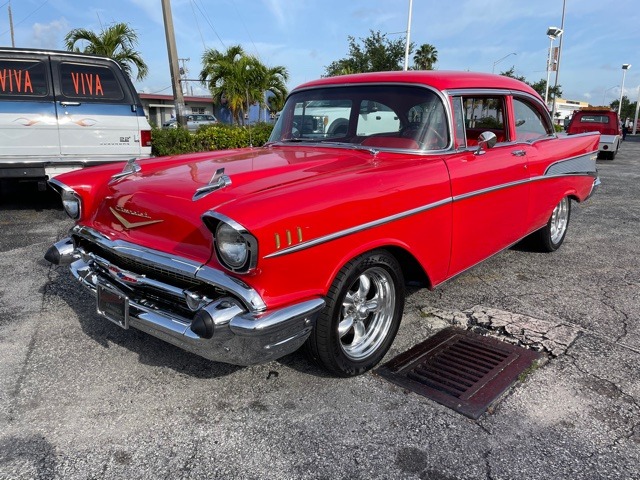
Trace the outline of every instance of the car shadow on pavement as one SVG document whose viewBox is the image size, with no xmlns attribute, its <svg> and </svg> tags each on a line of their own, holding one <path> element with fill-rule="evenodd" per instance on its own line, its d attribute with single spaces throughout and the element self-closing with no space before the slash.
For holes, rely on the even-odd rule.
<svg viewBox="0 0 640 480">
<path fill-rule="evenodd" d="M 134 328 L 124 329 L 98 315 L 95 310 L 95 297 L 78 285 L 66 266 L 50 266 L 49 281 L 42 289 L 45 304 L 49 305 L 61 302 L 67 305 L 74 313 L 73 317 L 77 318 L 82 332 L 103 348 L 108 349 L 114 344 L 137 354 L 140 363 L 155 367 L 166 367 L 183 374 L 198 378 L 209 379 L 227 376 L 246 367 L 215 362 L 186 351 Z"/>
<path fill-rule="evenodd" d="M 48 186 L 42 189 L 43 185 L 35 181 L 24 181 L 2 179 L 0 182 L 0 211 L 5 210 L 33 210 L 37 211 L 52 210 L 57 210 L 62 211 L 62 204 L 59 195 L 52 189 Z"/>
</svg>

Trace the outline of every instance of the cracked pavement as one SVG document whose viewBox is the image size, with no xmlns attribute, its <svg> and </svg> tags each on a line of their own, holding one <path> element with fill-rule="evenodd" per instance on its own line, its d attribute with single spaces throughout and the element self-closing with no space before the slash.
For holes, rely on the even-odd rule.
<svg viewBox="0 0 640 480">
<path fill-rule="evenodd" d="M 640 479 L 640 213 L 640 138 L 628 137 L 614 161 L 597 161 L 603 186 L 589 202 L 574 206 L 564 247 L 552 254 L 533 253 L 517 245 L 432 291 L 410 289 L 401 330 L 385 361 L 450 325 L 483 330 L 506 341 L 523 343 L 548 353 L 548 361 L 531 373 L 476 422 L 432 401 L 389 384 L 373 372 L 350 380 L 331 378 L 298 353 L 264 365 L 248 368 L 212 363 L 133 330 L 125 331 L 96 316 L 94 299 L 75 284 L 66 269 L 50 267 L 42 257 L 47 247 L 65 234 L 71 223 L 58 207 L 57 198 L 23 186 L 3 185 L 0 196 L 0 479 L 172 478 L 313 479 L 432 479 L 444 480 L 550 478 L 575 479 Z"/>
</svg>

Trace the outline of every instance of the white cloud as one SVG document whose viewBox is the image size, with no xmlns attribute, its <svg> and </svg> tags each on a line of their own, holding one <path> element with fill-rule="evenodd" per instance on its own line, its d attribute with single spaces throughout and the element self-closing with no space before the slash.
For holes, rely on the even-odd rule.
<svg viewBox="0 0 640 480">
<path fill-rule="evenodd" d="M 36 23 L 32 25 L 32 33 L 29 37 L 29 47 L 40 48 L 54 48 L 63 49 L 63 38 L 70 29 L 69 24 L 65 18 L 62 18 L 45 24 L 41 23 Z"/>
</svg>

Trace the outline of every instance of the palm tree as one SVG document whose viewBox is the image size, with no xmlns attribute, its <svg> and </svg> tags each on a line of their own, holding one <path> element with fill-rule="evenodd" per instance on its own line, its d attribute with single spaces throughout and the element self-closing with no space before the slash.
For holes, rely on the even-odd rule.
<svg viewBox="0 0 640 480">
<path fill-rule="evenodd" d="M 202 58 L 203 68 L 199 77 L 201 82 L 209 88 L 215 101 L 220 104 L 226 101 L 234 122 L 238 124 L 244 124 L 244 113 L 248 111 L 250 105 L 257 103 L 262 107 L 266 107 L 265 92 L 270 91 L 277 95 L 286 96 L 287 91 L 285 83 L 288 78 L 287 70 L 283 67 L 268 68 L 259 61 L 256 57 L 246 54 L 240 45 L 230 46 L 224 53 L 214 49 L 206 49 Z"/>
<path fill-rule="evenodd" d="M 81 28 L 71 30 L 65 37 L 65 47 L 71 51 L 108 56 L 118 62 L 124 71 L 131 77 L 133 65 L 137 70 L 136 80 L 143 80 L 148 75 L 148 68 L 141 55 L 135 48 L 138 40 L 137 35 L 126 23 L 115 23 L 98 33 Z M 82 50 L 75 44 L 86 41 L 86 44 Z"/>
<path fill-rule="evenodd" d="M 414 62 L 414 69 L 419 70 L 432 70 L 438 58 L 438 54 L 437 50 L 433 45 L 429 44 L 423 44 L 416 52 L 413 58 Z"/>
</svg>

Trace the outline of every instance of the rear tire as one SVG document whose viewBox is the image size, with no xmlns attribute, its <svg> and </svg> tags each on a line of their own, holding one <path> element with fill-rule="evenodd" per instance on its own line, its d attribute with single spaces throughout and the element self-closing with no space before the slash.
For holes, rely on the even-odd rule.
<svg viewBox="0 0 640 480">
<path fill-rule="evenodd" d="M 571 201 L 569 197 L 564 197 L 554 209 L 550 218 L 546 226 L 537 231 L 533 234 L 533 238 L 538 248 L 543 251 L 548 252 L 556 251 L 562 244 L 565 238 L 569 224 L 571 208 Z"/>
<path fill-rule="evenodd" d="M 380 362 L 390 347 L 396 335 L 402 316 L 404 305 L 404 281 L 400 266 L 395 258 L 385 250 L 375 250 L 355 258 L 345 265 L 337 275 L 327 295 L 327 305 L 320 315 L 313 331 L 306 344 L 307 351 L 316 362 L 337 376 L 348 377 L 363 374 Z"/>
</svg>

